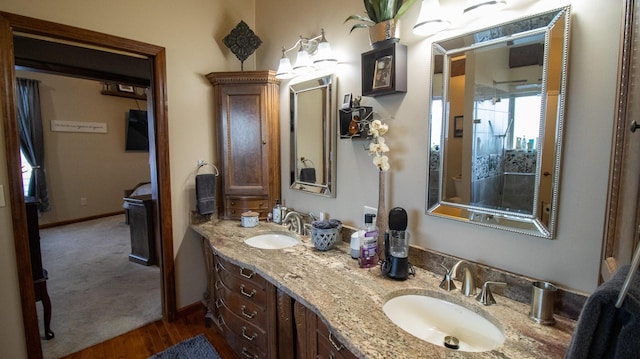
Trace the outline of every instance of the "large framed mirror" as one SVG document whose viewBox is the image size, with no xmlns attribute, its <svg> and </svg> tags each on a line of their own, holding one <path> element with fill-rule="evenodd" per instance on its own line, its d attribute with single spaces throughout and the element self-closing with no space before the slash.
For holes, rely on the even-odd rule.
<svg viewBox="0 0 640 359">
<path fill-rule="evenodd" d="M 426 210 L 428 214 L 550 239 L 554 237 L 557 213 L 564 110 L 566 94 L 566 81 L 570 17 L 570 6 L 557 9 L 433 43 L 432 50 L 429 171 Z"/>
<path fill-rule="evenodd" d="M 335 154 L 337 133 L 336 132 L 336 77 L 330 73 L 319 77 L 307 78 L 289 85 L 290 91 L 290 139 L 291 143 L 290 172 L 290 188 L 300 191 L 328 197 L 335 197 L 335 190 L 336 167 Z"/>
</svg>

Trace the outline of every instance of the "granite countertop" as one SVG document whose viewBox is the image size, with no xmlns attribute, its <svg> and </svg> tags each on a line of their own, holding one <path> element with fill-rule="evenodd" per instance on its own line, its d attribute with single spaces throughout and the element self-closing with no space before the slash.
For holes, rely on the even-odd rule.
<svg viewBox="0 0 640 359">
<path fill-rule="evenodd" d="M 324 252 L 316 250 L 308 236 L 300 236 L 303 244 L 279 250 L 264 250 L 245 245 L 244 240 L 261 232 L 283 231 L 285 227 L 275 224 L 262 222 L 255 228 L 243 228 L 238 221 L 215 220 L 190 226 L 199 234 L 209 239 L 212 246 L 225 259 L 257 272 L 277 287 L 315 312 L 350 351 L 361 358 L 552 358 L 563 358 L 575 326 L 575 321 L 557 316 L 555 326 L 545 326 L 537 324 L 528 317 L 529 306 L 494 293 L 497 304 L 484 307 L 472 297 L 465 297 L 458 291 L 447 292 L 438 287 L 443 276 L 416 267 L 416 276 L 403 281 L 394 281 L 383 276 L 378 266 L 367 269 L 359 268 L 357 261 L 350 257 L 348 243 L 338 242 L 333 249 Z M 459 304 L 484 316 L 504 331 L 506 339 L 503 345 L 492 351 L 476 353 L 451 350 L 425 342 L 404 331 L 391 322 L 383 312 L 382 307 L 386 300 L 402 294 L 426 294 Z"/>
</svg>

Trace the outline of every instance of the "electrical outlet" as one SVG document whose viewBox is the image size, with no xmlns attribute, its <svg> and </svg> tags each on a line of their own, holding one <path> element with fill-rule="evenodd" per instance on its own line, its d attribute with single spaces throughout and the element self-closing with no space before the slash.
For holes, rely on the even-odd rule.
<svg viewBox="0 0 640 359">
<path fill-rule="evenodd" d="M 363 214 L 361 218 L 362 224 L 363 227 L 364 225 L 364 218 L 366 214 L 377 214 L 377 208 L 368 206 L 364 206 L 363 209 Z"/>
<path fill-rule="evenodd" d="M 6 205 L 4 193 L 4 185 L 0 185 L 0 208 L 5 207 Z"/>
<path fill-rule="evenodd" d="M 86 206 L 87 204 L 87 198 L 85 197 L 81 197 L 80 200 L 80 205 L 82 206 Z"/>
</svg>

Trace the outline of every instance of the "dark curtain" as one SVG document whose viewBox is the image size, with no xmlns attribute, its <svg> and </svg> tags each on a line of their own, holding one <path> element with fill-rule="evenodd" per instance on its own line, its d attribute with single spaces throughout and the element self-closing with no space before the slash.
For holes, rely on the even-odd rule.
<svg viewBox="0 0 640 359">
<path fill-rule="evenodd" d="M 43 129 L 40 106 L 39 86 L 39 82 L 35 80 L 17 78 L 17 95 L 18 119 L 20 131 L 20 139 L 21 149 L 26 159 L 33 169 L 26 196 L 34 197 L 40 201 L 39 210 L 43 212 L 50 210 L 46 181 L 44 161 L 44 152 Z"/>
</svg>

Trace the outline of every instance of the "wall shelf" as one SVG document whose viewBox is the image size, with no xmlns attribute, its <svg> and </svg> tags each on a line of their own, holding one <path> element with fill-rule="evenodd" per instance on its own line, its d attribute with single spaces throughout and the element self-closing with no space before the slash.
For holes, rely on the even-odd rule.
<svg viewBox="0 0 640 359">
<path fill-rule="evenodd" d="M 387 46 L 366 52 L 361 54 L 362 88 L 362 95 L 374 97 L 407 91 L 407 46 L 397 43 L 393 43 Z"/>
<path fill-rule="evenodd" d="M 126 84 L 104 82 L 102 87 L 101 94 L 111 96 L 123 97 L 146 101 L 147 99 L 145 91 L 145 88 L 135 86 Z"/>
<path fill-rule="evenodd" d="M 357 122 L 367 118 L 372 112 L 372 107 L 368 106 L 363 106 L 359 107 L 356 107 L 344 109 L 339 109 L 340 133 L 340 139 L 351 139 L 366 138 L 368 133 L 367 127 L 362 124 L 358 126 L 358 131 L 355 133 L 350 133 L 349 128 L 352 121 Z"/>
</svg>

